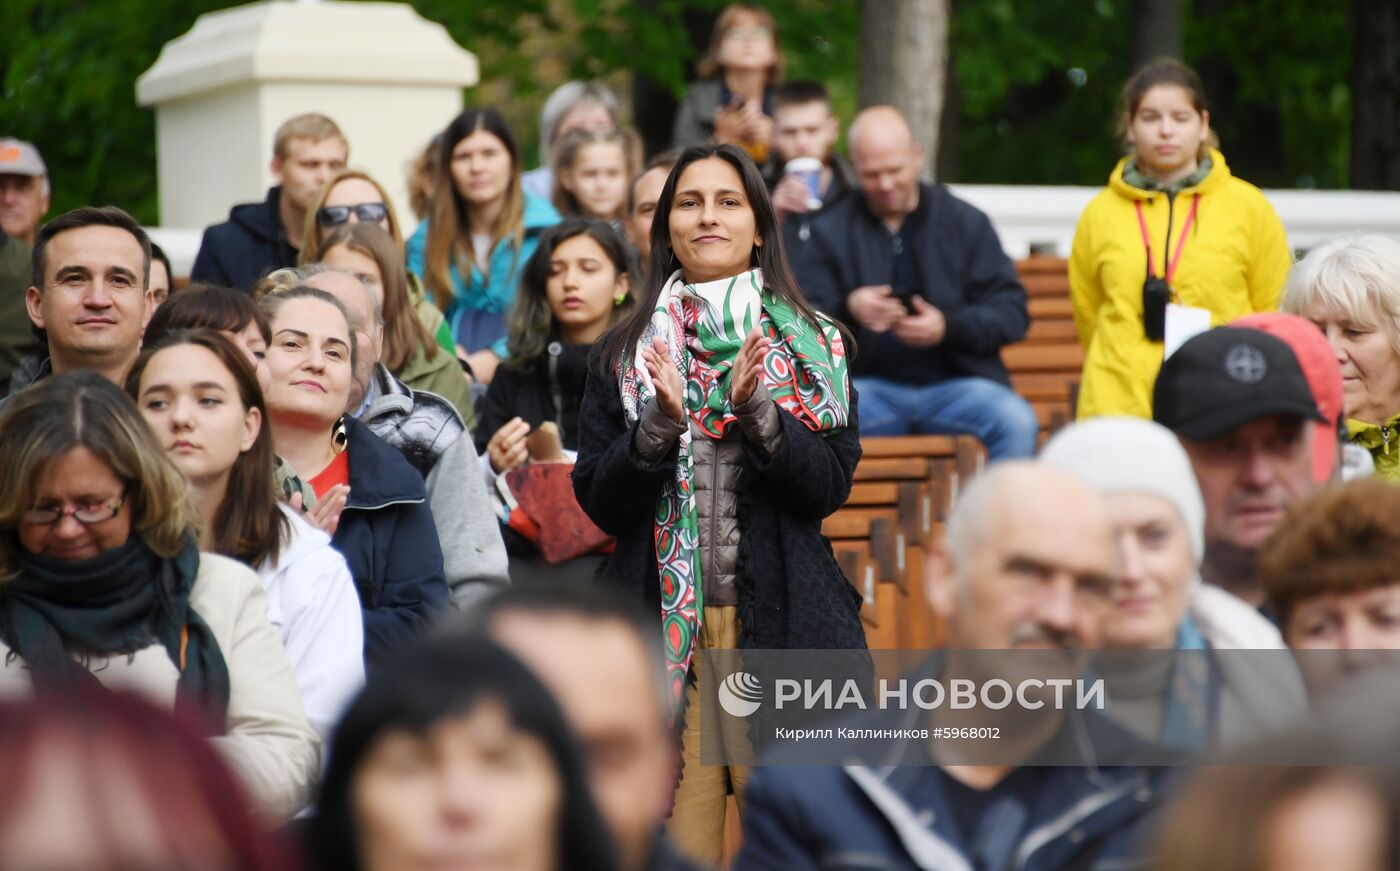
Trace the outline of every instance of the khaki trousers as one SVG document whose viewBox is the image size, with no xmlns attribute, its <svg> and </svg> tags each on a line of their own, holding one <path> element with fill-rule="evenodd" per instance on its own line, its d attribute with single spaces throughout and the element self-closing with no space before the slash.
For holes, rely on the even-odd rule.
<svg viewBox="0 0 1400 871">
<path fill-rule="evenodd" d="M 706 867 L 719 868 L 722 859 L 728 794 L 732 791 L 742 812 L 743 790 L 748 774 L 747 766 L 701 765 L 701 727 L 712 741 L 718 735 L 727 747 L 741 746 L 748 741 L 746 724 L 731 717 L 721 717 L 714 706 L 702 705 L 697 686 L 687 688 L 687 710 L 683 741 L 684 768 L 667 828 L 677 847 L 687 856 Z M 737 649 L 739 633 L 735 606 L 705 606 L 699 640 L 700 649 Z"/>
</svg>

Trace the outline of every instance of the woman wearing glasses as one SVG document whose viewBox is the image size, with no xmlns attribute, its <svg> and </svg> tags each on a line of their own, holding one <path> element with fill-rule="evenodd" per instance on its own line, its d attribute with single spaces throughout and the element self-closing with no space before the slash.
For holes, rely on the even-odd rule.
<svg viewBox="0 0 1400 871">
<path fill-rule="evenodd" d="M 775 130 L 773 117 L 771 89 L 782 78 L 783 58 L 777 37 L 776 21 L 767 10 L 744 3 L 734 3 L 725 8 L 717 18 L 708 52 L 696 66 L 702 79 L 692 84 L 676 114 L 673 133 L 673 146 L 679 149 L 711 142 L 736 145 L 746 151 L 761 169 L 767 169 L 772 157 L 771 146 Z"/>
<path fill-rule="evenodd" d="M 117 387 L 91 371 L 53 376 L 13 399 L 0 421 L 0 693 L 24 693 L 28 688 L 99 684 L 138 692 L 198 712 L 216 744 L 240 771 L 261 807 L 273 819 L 287 819 L 305 804 L 319 764 L 319 740 L 307 721 L 288 658 L 268 619 L 265 593 L 253 571 L 231 559 L 198 551 L 199 516 L 180 471 L 168 460 L 132 401 Z"/>
<path fill-rule="evenodd" d="M 331 231 L 346 223 L 376 223 L 383 229 L 402 247 L 403 238 L 385 188 L 363 171 L 347 169 L 330 178 L 318 193 L 307 213 L 304 231 L 305 242 L 301 250 L 298 266 L 321 260 L 324 240 Z"/>
<path fill-rule="evenodd" d="M 345 169 L 329 179 L 318 193 L 306 217 L 304 241 L 297 265 L 303 266 L 323 260 L 327 251 L 326 240 L 337 229 L 356 223 L 376 224 L 387 233 L 401 252 L 404 247 L 404 240 L 395 214 L 385 189 L 374 179 L 360 170 Z M 455 350 L 451 331 L 442 312 L 428 300 L 416 276 L 409 272 L 407 279 L 407 287 L 415 313 L 423 324 L 426 333 L 450 356 Z"/>
</svg>

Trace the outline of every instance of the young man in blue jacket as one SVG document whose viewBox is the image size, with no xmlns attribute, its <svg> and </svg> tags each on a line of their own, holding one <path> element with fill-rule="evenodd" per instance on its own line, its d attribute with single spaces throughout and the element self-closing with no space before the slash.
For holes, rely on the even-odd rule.
<svg viewBox="0 0 1400 871">
<path fill-rule="evenodd" d="M 1000 357 L 1001 348 L 1021 339 L 1030 325 L 1025 291 L 987 216 L 939 186 L 919 182 L 924 153 L 903 116 L 890 106 L 876 106 L 861 112 L 847 137 L 860 191 L 848 194 L 812 222 L 810 239 L 794 263 L 802 289 L 815 306 L 857 330 L 856 384 L 862 403 L 861 434 L 954 433 L 977 435 L 993 460 L 1034 455 L 1039 430 L 1033 409 L 1010 388 L 1009 374 Z"/>
<path fill-rule="evenodd" d="M 743 845 L 735 871 L 795 870 L 840 867 L 997 871 L 1138 867 L 1146 858 L 1144 839 L 1164 787 L 1167 770 L 1118 763 L 1140 753 L 1142 761 L 1157 756 L 1107 719 L 1048 705 L 1033 711 L 950 712 L 945 708 L 898 725 L 927 725 L 931 737 L 889 741 L 891 765 L 759 767 L 751 775 L 747 787 Z M 1071 651 L 1099 648 L 1105 620 L 1111 615 L 1116 554 L 1105 507 L 1100 497 L 1068 473 L 1028 462 L 1012 462 L 987 470 L 966 490 L 948 526 L 946 550 L 931 554 L 925 581 L 928 600 L 946 622 L 948 642 L 938 679 L 950 686 L 953 679 L 993 672 L 980 671 L 996 653 L 969 664 L 968 651 L 1009 651 L 999 662 L 1022 667 L 1028 654 L 1039 663 L 1076 660 Z M 963 714 L 1017 726 L 969 748 L 978 758 L 952 757 L 932 725 Z M 911 706 L 911 718 L 925 713 Z M 1033 651 L 1051 651 L 1044 660 Z M 831 751 L 846 756 L 844 745 Z"/>
<path fill-rule="evenodd" d="M 302 246 L 306 215 L 321 187 L 347 165 L 349 143 L 335 122 L 322 115 L 310 113 L 293 117 L 280 126 L 275 136 L 271 172 L 277 181 L 263 202 L 233 206 L 227 221 L 207 228 L 191 271 L 191 281 L 211 283 L 250 291 L 259 278 L 278 268 L 295 266 Z"/>
</svg>

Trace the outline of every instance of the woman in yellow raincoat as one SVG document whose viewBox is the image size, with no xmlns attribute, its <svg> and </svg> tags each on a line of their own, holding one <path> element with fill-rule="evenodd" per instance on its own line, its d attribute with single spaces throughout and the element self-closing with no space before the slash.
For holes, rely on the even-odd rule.
<svg viewBox="0 0 1400 871">
<path fill-rule="evenodd" d="M 1195 71 L 1175 60 L 1161 60 L 1141 70 L 1124 86 L 1122 128 L 1131 152 L 1117 164 L 1107 187 L 1090 202 L 1079 220 L 1068 267 L 1076 327 L 1086 355 L 1077 408 L 1080 419 L 1103 415 L 1151 417 L 1152 388 L 1164 354 L 1164 339 L 1185 340 L 1190 334 L 1253 312 L 1274 310 L 1292 260 L 1284 232 L 1275 211 L 1257 188 L 1231 175 L 1222 153 L 1213 146 L 1204 92 Z"/>
</svg>

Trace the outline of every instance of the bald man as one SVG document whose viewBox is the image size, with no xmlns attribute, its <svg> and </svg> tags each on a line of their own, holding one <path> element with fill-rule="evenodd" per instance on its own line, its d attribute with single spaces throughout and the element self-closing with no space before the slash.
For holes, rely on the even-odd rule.
<svg viewBox="0 0 1400 871">
<path fill-rule="evenodd" d="M 1052 748 L 1140 745 L 1103 719 L 1045 706 L 1037 710 L 969 711 L 965 717 L 941 708 L 921 715 L 891 711 L 905 733 L 927 729 L 931 738 L 890 739 L 886 749 L 895 766 L 759 767 L 748 784 L 743 847 L 735 870 L 840 868 L 857 855 L 860 867 L 960 869 L 1134 867 L 1147 856 L 1141 839 L 1162 788 L 1165 771 L 1129 765 L 1077 763 L 1089 753 L 1068 760 Z M 990 468 L 964 492 L 947 527 L 947 545 L 927 561 L 925 587 L 933 610 L 947 622 L 947 650 L 930 675 L 947 687 L 960 678 L 986 681 L 988 657 L 996 656 L 1002 664 L 1031 666 L 1040 678 L 1076 676 L 1076 651 L 1099 647 L 1111 605 L 1117 561 L 1103 500 L 1070 474 L 1022 460 Z M 970 751 L 995 754 L 964 765 L 948 761 L 961 745 L 934 732 L 944 727 L 996 729 L 998 737 Z M 1048 651 L 1052 653 L 983 654 L 973 662 L 969 651 Z M 860 719 L 853 727 L 891 726 L 893 722 Z M 1058 766 L 1027 763 L 1054 757 Z"/>
<path fill-rule="evenodd" d="M 915 433 L 971 434 L 981 439 L 993 460 L 1033 456 L 1038 434 L 1037 418 L 1028 403 L 1014 392 L 999 350 L 1023 337 L 1029 325 L 1025 291 L 987 216 L 943 187 L 919 181 L 925 153 L 902 115 L 892 107 L 877 105 L 857 115 L 847 138 L 861 193 L 829 207 L 812 223 L 809 255 L 794 263 L 801 287 L 815 306 L 857 330 L 859 351 L 854 370 L 861 403 L 862 435 L 895 435 Z"/>
</svg>

